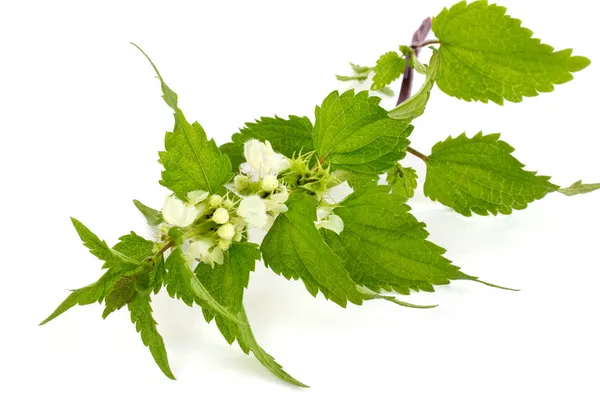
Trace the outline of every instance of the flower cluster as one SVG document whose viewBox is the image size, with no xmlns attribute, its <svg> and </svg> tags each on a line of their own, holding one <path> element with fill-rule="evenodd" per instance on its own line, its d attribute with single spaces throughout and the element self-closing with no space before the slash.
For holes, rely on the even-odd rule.
<svg viewBox="0 0 600 400">
<path fill-rule="evenodd" d="M 322 196 L 330 186 L 340 183 L 338 179 L 318 163 L 314 167 L 309 167 L 312 154 L 297 157 L 291 160 L 278 153 L 274 152 L 269 142 L 262 142 L 253 139 L 246 142 L 244 146 L 245 163 L 240 166 L 240 172 L 226 188 L 230 189 L 224 197 L 199 190 L 188 193 L 187 199 L 182 200 L 173 195 L 166 197 L 162 210 L 164 222 L 159 228 L 159 232 L 164 241 L 169 235 L 170 228 L 177 227 L 181 232 L 183 240 L 187 242 L 186 253 L 190 262 L 199 261 L 213 266 L 224 262 L 224 254 L 230 247 L 233 242 L 241 241 L 249 226 L 269 230 L 278 215 L 289 210 L 285 203 L 289 199 L 290 187 L 301 187 L 305 190 L 317 194 L 317 198 L 323 203 Z M 317 220 L 315 224 L 318 229 L 328 229 L 340 234 L 343 229 L 343 221 L 334 213 L 331 205 L 321 205 L 317 211 Z"/>
</svg>

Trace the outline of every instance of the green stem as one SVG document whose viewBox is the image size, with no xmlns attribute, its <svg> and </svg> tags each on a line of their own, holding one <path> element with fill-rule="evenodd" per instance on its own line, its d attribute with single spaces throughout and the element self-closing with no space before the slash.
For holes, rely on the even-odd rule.
<svg viewBox="0 0 600 400">
<path fill-rule="evenodd" d="M 425 162 L 427 162 L 431 159 L 429 157 L 411 147 L 407 147 L 407 152 L 421 159 Z"/>
</svg>

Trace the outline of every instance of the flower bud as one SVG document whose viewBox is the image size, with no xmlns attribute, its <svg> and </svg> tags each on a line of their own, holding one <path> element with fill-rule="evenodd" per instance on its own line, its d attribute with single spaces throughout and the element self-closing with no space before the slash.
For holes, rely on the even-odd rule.
<svg viewBox="0 0 600 400">
<path fill-rule="evenodd" d="M 237 242 L 241 241 L 243 237 L 242 232 L 236 232 L 236 233 L 232 239 L 233 241 Z"/>
<path fill-rule="evenodd" d="M 246 189 L 249 185 L 250 181 L 249 178 L 243 175 L 236 175 L 234 179 L 234 185 L 237 190 L 241 190 Z"/>
<path fill-rule="evenodd" d="M 217 233 L 221 239 L 230 240 L 235 236 L 235 229 L 233 225 L 229 223 L 222 225 L 217 231 Z"/>
<path fill-rule="evenodd" d="M 219 195 L 215 195 L 217 194 L 210 196 L 209 203 L 210 207 L 214 208 L 218 208 L 221 204 L 223 200 L 223 198 Z"/>
<path fill-rule="evenodd" d="M 227 251 L 230 248 L 232 241 L 233 240 L 219 239 L 218 243 L 218 247 L 223 251 Z"/>
<path fill-rule="evenodd" d="M 212 219 L 215 223 L 220 224 L 224 224 L 228 222 L 229 220 L 229 214 L 227 210 L 227 209 L 221 207 L 216 210 L 213 214 Z"/>
<path fill-rule="evenodd" d="M 227 209 L 230 210 L 233 208 L 234 204 L 233 200 L 227 199 L 225 201 L 224 199 L 222 206 Z"/>
<path fill-rule="evenodd" d="M 279 182 L 276 177 L 271 175 L 268 175 L 263 178 L 261 185 L 261 187 L 264 191 L 269 192 L 271 192 L 276 189 L 279 185 Z"/>
</svg>

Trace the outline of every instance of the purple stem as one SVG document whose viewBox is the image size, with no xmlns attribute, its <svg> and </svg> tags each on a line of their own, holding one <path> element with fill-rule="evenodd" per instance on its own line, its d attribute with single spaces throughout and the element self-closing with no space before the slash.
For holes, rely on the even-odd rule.
<svg viewBox="0 0 600 400">
<path fill-rule="evenodd" d="M 406 55 L 406 64 L 399 96 L 397 102 L 398 105 L 407 100 L 411 95 L 414 76 L 414 72 L 409 63 L 410 56 Z M 418 30 L 413 35 L 411 44 L 414 43 L 419 43 L 424 42 L 430 31 L 432 26 L 432 20 L 428 16 L 422 23 Z M 414 49 L 415 55 L 418 56 L 422 48 L 418 47 Z"/>
</svg>

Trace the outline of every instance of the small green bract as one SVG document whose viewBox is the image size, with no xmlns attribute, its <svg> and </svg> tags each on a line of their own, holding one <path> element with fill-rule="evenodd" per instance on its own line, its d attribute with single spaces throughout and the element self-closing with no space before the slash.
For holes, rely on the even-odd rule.
<svg viewBox="0 0 600 400">
<path fill-rule="evenodd" d="M 508 214 L 555 192 L 570 196 L 598 191 L 600 184 L 585 184 L 580 181 L 565 189 L 551 182 L 549 177 L 525 170 L 524 165 L 512 155 L 514 149 L 496 133 L 454 136 L 435 144 L 429 156 L 410 147 L 413 120 L 423 115 L 435 84 L 448 95 L 468 101 L 519 102 L 573 79 L 573 73 L 585 68 L 591 61 L 568 50 L 557 51 L 535 38 L 518 20 L 507 16 L 505 8 L 482 1 L 462 2 L 425 21 L 414 36 L 419 40 L 382 55 L 372 67 L 351 64 L 353 75 L 336 77 L 342 81 L 364 81 L 372 77 L 371 91 L 390 94 L 389 85 L 402 77 L 398 106 L 388 111 L 380 106 L 380 99 L 366 91 L 331 92 L 315 109 L 315 116 L 263 117 L 248 123 L 225 144 L 218 147 L 198 122 L 188 122 L 178 104 L 178 99 L 145 53 L 160 81 L 163 99 L 173 112 L 174 128 L 165 135 L 165 149 L 158 154 L 163 168 L 160 183 L 171 191 L 158 211 L 135 199 L 134 203 L 156 233 L 151 241 L 131 232 L 111 247 L 75 218 L 71 220 L 82 242 L 103 264 L 104 273 L 97 282 L 73 291 L 42 324 L 50 321 L 76 305 L 104 303 L 103 319 L 118 310 L 129 309 L 131 320 L 161 371 L 174 380 L 163 340 L 152 314 L 151 297 L 163 290 L 188 306 L 200 306 L 207 322 L 213 321 L 228 344 L 236 342 L 245 354 L 252 353 L 261 364 L 281 380 L 302 387 L 308 387 L 288 374 L 255 340 L 242 300 L 257 261 L 263 259 L 265 266 L 286 279 L 301 280 L 312 297 L 320 295 L 342 307 L 381 299 L 404 307 L 431 308 L 436 305 L 417 305 L 400 299 L 416 291 L 432 291 L 455 280 L 467 280 L 500 288 L 465 273 L 444 256 L 446 249 L 428 240 L 425 224 L 415 219 L 407 202 L 413 197 L 419 181 L 415 170 L 399 164 L 408 153 L 426 162 L 424 194 L 465 216 Z M 352 193 L 339 202 L 333 201 L 330 190 L 342 185 L 352 187 Z M 410 98 L 413 74 L 425 74 L 423 87 Z M 426 65 L 417 60 L 421 47 L 432 46 L 433 55 Z M 249 228 L 267 231 L 261 244 L 249 241 Z M 431 28 L 437 38 L 425 39 Z M 386 184 L 379 183 L 385 173 Z"/>
</svg>

